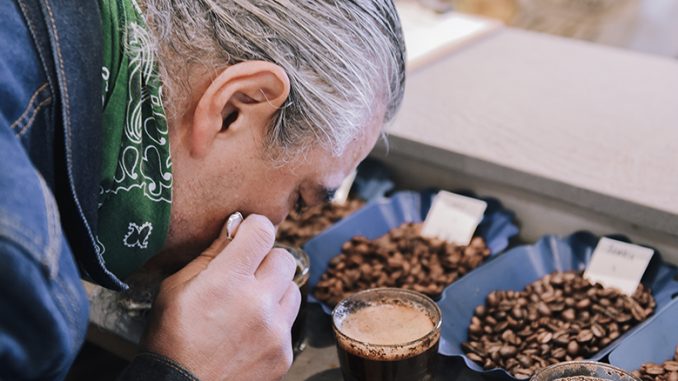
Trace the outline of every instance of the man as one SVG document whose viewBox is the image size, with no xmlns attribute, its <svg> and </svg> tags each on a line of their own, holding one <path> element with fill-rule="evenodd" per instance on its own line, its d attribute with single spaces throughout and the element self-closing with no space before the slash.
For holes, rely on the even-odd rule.
<svg viewBox="0 0 678 381">
<path fill-rule="evenodd" d="M 291 363 L 290 327 L 298 310 L 300 295 L 292 280 L 295 265 L 286 251 L 273 249 L 274 229 L 292 208 L 327 200 L 343 178 L 365 157 L 400 104 L 404 82 L 404 48 L 398 19 L 391 0 L 220 0 L 103 0 L 98 1 L 18 0 L 0 2 L 0 43 L 0 270 L 0 379 L 63 379 L 84 338 L 88 307 L 80 276 L 117 291 L 126 289 L 125 278 L 154 256 L 178 270 L 162 284 L 141 352 L 120 377 L 126 379 L 268 380 L 282 378 Z M 227 217 L 238 210 L 246 216 L 232 241 L 221 230 Z"/>
</svg>

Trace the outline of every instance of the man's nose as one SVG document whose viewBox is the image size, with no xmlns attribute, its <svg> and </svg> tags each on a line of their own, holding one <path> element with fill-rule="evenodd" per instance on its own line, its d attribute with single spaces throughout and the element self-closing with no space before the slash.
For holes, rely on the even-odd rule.
<svg viewBox="0 0 678 381">
<path fill-rule="evenodd" d="M 277 213 L 273 216 L 273 215 L 269 217 L 272 223 L 276 229 L 276 233 L 280 224 L 286 219 L 289 214 L 289 209 L 290 208 L 286 207 L 281 212 Z"/>
<path fill-rule="evenodd" d="M 281 220 L 274 221 L 270 221 L 273 222 L 273 226 L 275 226 L 275 231 L 277 232 L 280 225 L 281 224 L 283 223 L 289 214 L 289 212 L 285 212 L 280 219 Z"/>
</svg>

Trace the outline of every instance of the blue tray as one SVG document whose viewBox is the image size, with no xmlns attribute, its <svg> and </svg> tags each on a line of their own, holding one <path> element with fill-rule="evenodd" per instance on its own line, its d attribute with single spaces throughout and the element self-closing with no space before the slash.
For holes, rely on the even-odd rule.
<svg viewBox="0 0 678 381">
<path fill-rule="evenodd" d="M 368 158 L 358 165 L 356 177 L 351 188 L 351 194 L 355 197 L 368 201 L 371 201 L 385 196 L 395 188 L 391 173 L 379 160 Z"/>
<path fill-rule="evenodd" d="M 609 361 L 611 364 L 628 371 L 632 371 L 638 369 L 643 364 L 649 362 L 660 363 L 673 358 L 675 349 L 678 344 L 678 298 L 672 301 L 665 308 L 650 319 L 645 322 L 634 332 L 627 337 L 609 354 Z"/>
<path fill-rule="evenodd" d="M 466 357 L 460 345 L 467 339 L 467 329 L 476 306 L 484 303 L 486 295 L 495 290 L 520 290 L 531 283 L 554 271 L 584 270 L 600 237 L 587 232 L 578 232 L 566 237 L 561 237 L 548 235 L 543 237 L 533 245 L 520 246 L 512 249 L 446 288 L 441 299 L 438 303 L 443 313 L 442 337 L 439 351 L 444 355 L 462 357 L 466 365 L 471 369 L 489 376 L 496 376 L 508 379 L 516 379 L 503 369 L 486 370 Z M 677 268 L 663 262 L 656 252 L 642 280 L 643 284 L 650 287 L 657 303 L 656 311 L 662 310 L 671 300 L 672 294 L 678 291 L 678 281 L 672 278 L 678 273 Z M 625 334 L 590 359 L 599 361 L 626 337 L 636 330 L 640 325 Z M 629 241 L 624 236 L 608 236 L 618 240 Z"/>
<path fill-rule="evenodd" d="M 384 198 L 373 201 L 351 215 L 326 230 L 305 244 L 304 249 L 309 255 L 311 261 L 309 285 L 312 291 L 326 269 L 329 261 L 339 253 L 343 243 L 358 235 L 363 235 L 370 239 L 375 239 L 385 234 L 390 230 L 406 222 L 420 222 L 425 218 L 436 192 L 432 191 L 419 192 L 407 191 L 401 191 L 388 198 Z M 493 256 L 507 248 L 510 238 L 516 235 L 518 231 L 513 212 L 504 208 L 498 200 L 491 198 L 477 197 L 488 203 L 483 219 L 476 230 L 485 240 Z M 324 310 L 328 313 L 332 310 L 326 305 L 322 304 Z M 316 302 L 318 301 L 309 293 L 309 301 Z M 476 197 L 468 192 L 458 192 L 469 196 Z"/>
</svg>

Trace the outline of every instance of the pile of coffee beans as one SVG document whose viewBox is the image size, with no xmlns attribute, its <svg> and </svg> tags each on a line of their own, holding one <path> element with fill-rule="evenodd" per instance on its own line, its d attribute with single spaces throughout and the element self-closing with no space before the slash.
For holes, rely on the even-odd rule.
<svg viewBox="0 0 678 381">
<path fill-rule="evenodd" d="M 646 381 L 644 380 L 650 381 L 654 380 L 659 381 L 678 381 L 678 346 L 676 348 L 673 359 L 666 361 L 662 364 L 647 363 L 642 365 L 640 369 L 633 372 L 633 375 L 641 380 Z"/>
<path fill-rule="evenodd" d="M 300 212 L 292 211 L 289 215 L 287 219 L 280 224 L 277 235 L 277 242 L 294 247 L 300 247 L 318 234 L 364 205 L 364 200 L 353 199 L 341 204 L 330 202 L 325 203 L 312 207 L 306 208 Z"/>
<path fill-rule="evenodd" d="M 476 307 L 468 332 L 468 341 L 461 345 L 468 358 L 487 369 L 498 367 L 505 369 L 518 378 L 528 378 L 539 369 L 558 362 L 585 359 L 595 354 L 631 328 L 649 317 L 655 310 L 655 301 L 648 289 L 641 284 L 632 296 L 628 296 L 613 288 L 606 288 L 590 282 L 577 272 L 555 272 L 529 285 L 522 291 L 494 291 L 487 295 L 485 304 Z"/>
<path fill-rule="evenodd" d="M 422 224 L 406 223 L 377 239 L 371 240 L 361 236 L 355 237 L 343 244 L 340 254 L 331 260 L 327 269 L 316 286 L 315 295 L 318 299 L 332 306 L 344 298 L 358 291 L 378 287 L 398 287 L 417 291 L 434 298 L 439 296 L 445 287 L 479 265 L 491 254 L 482 237 L 474 237 L 469 246 L 461 246 L 435 238 L 422 237 L 420 233 Z"/>
</svg>

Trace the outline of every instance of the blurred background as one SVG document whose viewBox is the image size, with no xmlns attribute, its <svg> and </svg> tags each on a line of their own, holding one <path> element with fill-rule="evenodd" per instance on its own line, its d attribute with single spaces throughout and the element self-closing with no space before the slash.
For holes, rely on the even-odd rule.
<svg viewBox="0 0 678 381">
<path fill-rule="evenodd" d="M 500 20 L 508 26 L 570 38 L 578 39 L 653 54 L 678 58 L 678 1 L 674 0 L 400 0 L 404 1 L 418 1 L 423 5 L 435 9 L 439 12 L 455 11 Z"/>
</svg>

